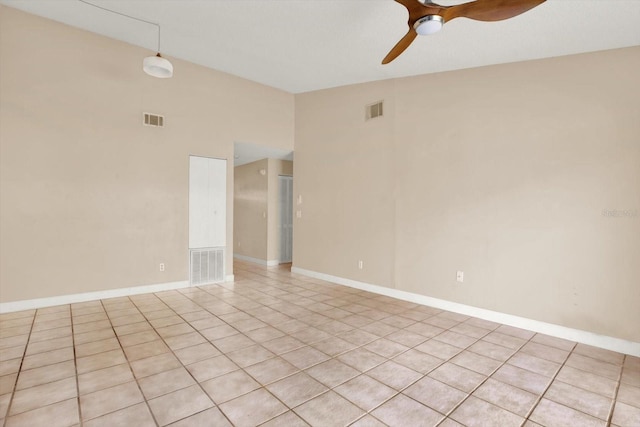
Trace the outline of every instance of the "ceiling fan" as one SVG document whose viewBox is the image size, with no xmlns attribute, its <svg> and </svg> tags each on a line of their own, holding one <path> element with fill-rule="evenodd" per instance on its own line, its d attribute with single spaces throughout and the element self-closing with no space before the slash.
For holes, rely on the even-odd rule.
<svg viewBox="0 0 640 427">
<path fill-rule="evenodd" d="M 406 7 L 409 13 L 409 31 L 391 50 L 383 60 L 381 64 L 388 64 L 400 55 L 413 41 L 419 35 L 427 35 L 435 33 L 441 29 L 444 23 L 456 18 L 463 17 L 479 21 L 498 21 L 508 19 L 521 14 L 545 2 L 547 0 L 478 0 L 452 6 L 442 6 L 427 0 L 423 3 L 418 0 L 394 0 Z"/>
</svg>

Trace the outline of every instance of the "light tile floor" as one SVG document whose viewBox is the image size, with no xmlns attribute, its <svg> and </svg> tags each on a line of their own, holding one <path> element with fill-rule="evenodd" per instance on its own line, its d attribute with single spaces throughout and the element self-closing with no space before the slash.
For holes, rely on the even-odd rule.
<svg viewBox="0 0 640 427">
<path fill-rule="evenodd" d="M 0 425 L 9 426 L 232 426 L 481 426 L 640 426 L 640 359 L 515 328 L 291 274 L 286 268 L 267 268 L 237 262 L 234 283 L 81 303 L 0 315 Z"/>
</svg>

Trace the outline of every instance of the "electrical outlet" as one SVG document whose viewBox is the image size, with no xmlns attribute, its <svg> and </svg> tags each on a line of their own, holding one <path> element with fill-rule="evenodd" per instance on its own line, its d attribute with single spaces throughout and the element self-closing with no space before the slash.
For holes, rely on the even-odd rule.
<svg viewBox="0 0 640 427">
<path fill-rule="evenodd" d="M 358 262 L 358 268 L 362 270 L 363 268 L 363 262 L 364 261 L 360 260 Z"/>
<path fill-rule="evenodd" d="M 457 274 L 456 278 L 457 282 L 458 282 L 462 283 L 464 280 L 464 272 L 462 271 L 457 271 Z"/>
<path fill-rule="evenodd" d="M 159 271 L 164 272 L 165 270 L 165 265 L 164 263 L 160 263 L 159 266 Z"/>
</svg>

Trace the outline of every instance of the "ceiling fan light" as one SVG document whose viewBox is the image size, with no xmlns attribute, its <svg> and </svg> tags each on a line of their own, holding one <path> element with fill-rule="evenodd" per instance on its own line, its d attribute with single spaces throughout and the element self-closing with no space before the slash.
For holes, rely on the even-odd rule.
<svg viewBox="0 0 640 427">
<path fill-rule="evenodd" d="M 170 61 L 164 58 L 162 58 L 159 52 L 156 56 L 152 56 L 144 58 L 143 63 L 143 68 L 144 72 L 151 76 L 158 78 L 168 78 L 172 77 L 173 73 L 173 66 Z"/>
<path fill-rule="evenodd" d="M 437 15 L 428 15 L 421 18 L 415 22 L 414 27 L 415 31 L 420 35 L 430 35 L 435 33 L 441 30 L 444 24 L 444 20 L 441 16 Z"/>
</svg>

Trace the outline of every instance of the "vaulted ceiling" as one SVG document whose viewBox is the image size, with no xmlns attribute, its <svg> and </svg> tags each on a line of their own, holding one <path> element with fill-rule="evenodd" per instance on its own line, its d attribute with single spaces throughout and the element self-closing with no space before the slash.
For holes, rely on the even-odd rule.
<svg viewBox="0 0 640 427">
<path fill-rule="evenodd" d="M 432 36 L 419 37 L 400 57 L 390 64 L 381 66 L 381 60 L 407 30 L 407 10 L 392 0 L 94 0 L 87 0 L 114 11 L 161 24 L 161 51 L 165 56 L 179 58 L 295 93 L 383 79 L 632 46 L 640 44 L 640 0 L 551 0 L 524 14 L 505 21 L 488 23 L 459 19 L 447 23 L 442 31 Z M 0 0 L 2 4 L 156 51 L 157 27 L 96 8 L 77 0 Z M 441 5 L 459 4 L 464 1 L 442 0 Z"/>
</svg>

